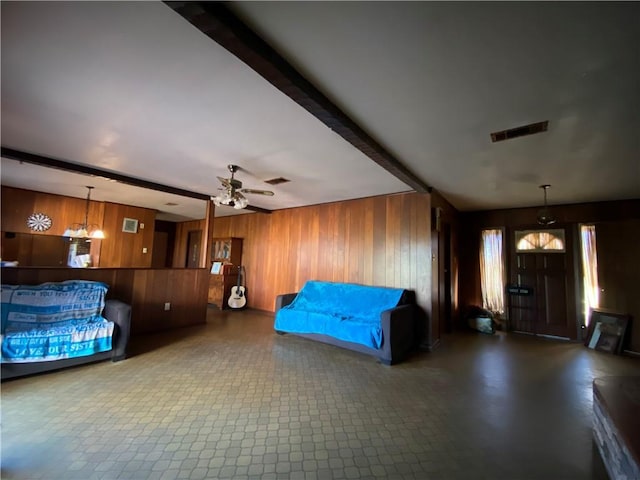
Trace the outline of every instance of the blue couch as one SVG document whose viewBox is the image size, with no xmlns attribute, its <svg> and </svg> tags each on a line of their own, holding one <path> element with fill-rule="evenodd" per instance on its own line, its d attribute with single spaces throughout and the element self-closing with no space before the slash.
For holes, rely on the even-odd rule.
<svg viewBox="0 0 640 480">
<path fill-rule="evenodd" d="M 402 289 L 333 282 L 307 281 L 300 292 L 280 295 L 276 298 L 275 331 L 280 334 L 293 334 L 375 356 L 383 363 L 390 365 L 401 361 L 418 343 L 415 333 L 415 297 L 412 291 Z"/>
</svg>

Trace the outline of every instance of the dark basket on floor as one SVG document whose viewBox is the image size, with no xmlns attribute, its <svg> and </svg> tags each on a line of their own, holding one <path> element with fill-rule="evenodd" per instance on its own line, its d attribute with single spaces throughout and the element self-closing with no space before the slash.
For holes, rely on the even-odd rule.
<svg viewBox="0 0 640 480">
<path fill-rule="evenodd" d="M 492 312 L 479 306 L 469 306 L 463 318 L 468 328 L 486 334 L 495 334 L 497 323 Z"/>
</svg>

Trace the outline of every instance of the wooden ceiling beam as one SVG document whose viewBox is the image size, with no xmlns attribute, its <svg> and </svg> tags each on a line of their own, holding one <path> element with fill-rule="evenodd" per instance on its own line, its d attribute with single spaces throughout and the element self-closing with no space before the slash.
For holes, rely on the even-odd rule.
<svg viewBox="0 0 640 480">
<path fill-rule="evenodd" d="M 106 178 L 116 181 L 120 183 L 143 188 L 206 201 L 209 202 L 212 196 L 204 194 L 153 182 L 107 170 L 104 170 L 82 164 L 73 163 L 68 161 L 22 151 L 2 146 L 0 152 L 2 157 L 8 159 L 62 170 L 70 172 Z M 271 213 L 271 211 L 260 207 L 249 205 L 245 209 L 260 213 Z"/>
<path fill-rule="evenodd" d="M 416 191 L 423 193 L 431 191 L 431 187 L 418 177 L 351 119 L 303 76 L 276 51 L 244 23 L 221 2 L 166 1 L 165 3 L 208 37 L 222 46 L 245 63 L 273 85 L 380 166 Z"/>
</svg>

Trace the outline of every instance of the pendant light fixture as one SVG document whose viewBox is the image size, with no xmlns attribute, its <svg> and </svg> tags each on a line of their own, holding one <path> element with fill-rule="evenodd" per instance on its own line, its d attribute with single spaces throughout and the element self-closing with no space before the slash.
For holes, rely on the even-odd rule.
<svg viewBox="0 0 640 480">
<path fill-rule="evenodd" d="M 556 222 L 555 218 L 551 214 L 547 205 L 547 189 L 552 185 L 545 184 L 538 187 L 544 190 L 544 207 L 538 211 L 537 215 L 537 219 L 538 223 L 545 226 L 550 225 Z"/>
<path fill-rule="evenodd" d="M 77 238 L 85 238 L 89 240 L 92 239 L 104 239 L 105 237 L 104 233 L 97 224 L 88 224 L 88 217 L 89 211 L 91 190 L 95 187 L 92 186 L 85 186 L 88 190 L 86 201 L 85 214 L 84 223 L 75 223 L 68 227 L 63 234 L 64 237 Z"/>
</svg>

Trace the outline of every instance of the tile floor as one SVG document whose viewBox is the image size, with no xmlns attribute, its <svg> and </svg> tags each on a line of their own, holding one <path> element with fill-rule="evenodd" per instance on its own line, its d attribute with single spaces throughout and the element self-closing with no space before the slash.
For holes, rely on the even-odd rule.
<svg viewBox="0 0 640 480">
<path fill-rule="evenodd" d="M 374 358 L 292 336 L 274 335 L 272 315 L 248 311 L 221 312 L 211 309 L 207 326 L 184 329 L 132 341 L 132 357 L 120 363 L 105 362 L 2 383 L 2 479 L 8 479 L 293 479 L 603 479 L 607 476 L 592 442 L 592 381 L 595 376 L 640 374 L 640 361 L 587 350 L 581 345 L 517 336 L 459 333 L 447 336 L 437 352 L 417 354 L 404 363 L 389 368 L 376 362 Z"/>
</svg>

